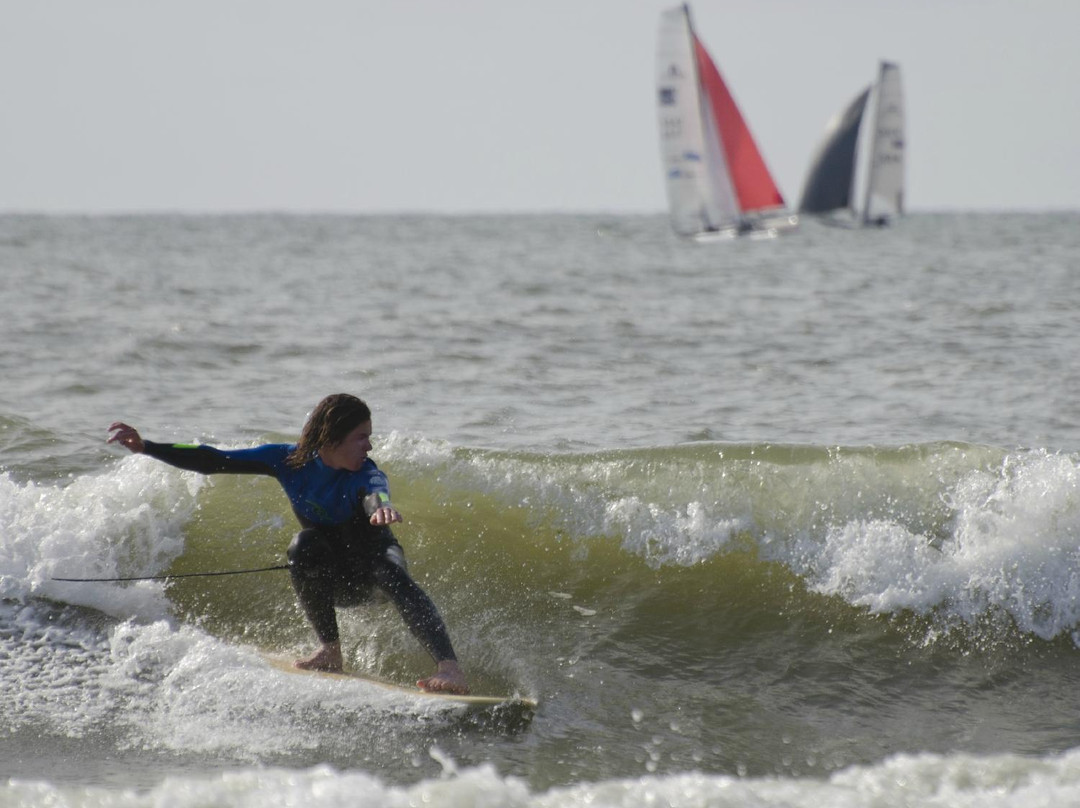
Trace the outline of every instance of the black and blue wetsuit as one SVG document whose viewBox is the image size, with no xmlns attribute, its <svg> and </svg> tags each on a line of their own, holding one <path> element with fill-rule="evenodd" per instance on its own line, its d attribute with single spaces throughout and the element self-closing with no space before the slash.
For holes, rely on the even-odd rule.
<svg viewBox="0 0 1080 808">
<path fill-rule="evenodd" d="M 403 551 L 388 527 L 371 525 L 369 518 L 376 508 L 389 504 L 389 480 L 369 457 L 358 472 L 327 467 L 317 455 L 298 469 L 285 462 L 296 445 L 275 443 L 247 449 L 224 450 L 205 445 L 165 444 L 144 440 L 145 454 L 180 468 L 205 474 L 226 473 L 272 476 L 282 485 L 302 528 L 288 548 L 289 569 L 300 603 L 322 643 L 337 642 L 339 638 L 335 606 L 354 606 L 371 598 L 375 587 L 385 593 L 397 608 L 413 634 L 437 662 L 456 659 L 446 628 L 434 604 L 407 573 Z"/>
</svg>

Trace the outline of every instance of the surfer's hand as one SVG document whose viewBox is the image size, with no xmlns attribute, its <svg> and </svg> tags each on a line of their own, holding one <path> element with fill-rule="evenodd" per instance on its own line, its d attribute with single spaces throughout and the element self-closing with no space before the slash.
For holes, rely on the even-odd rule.
<svg viewBox="0 0 1080 808">
<path fill-rule="evenodd" d="M 109 426 L 109 431 L 114 433 L 107 439 L 107 443 L 119 443 L 127 448 L 134 453 L 143 453 L 145 449 L 145 445 L 143 440 L 136 429 L 122 422 L 115 422 Z"/>
<path fill-rule="evenodd" d="M 388 525 L 394 523 L 403 521 L 400 513 L 394 508 L 390 506 L 379 506 L 372 514 L 369 522 L 373 525 Z"/>
</svg>

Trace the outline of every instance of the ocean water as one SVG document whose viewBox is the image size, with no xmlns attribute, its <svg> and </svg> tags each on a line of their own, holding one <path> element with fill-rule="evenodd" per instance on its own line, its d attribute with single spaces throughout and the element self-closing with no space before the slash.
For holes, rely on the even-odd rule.
<svg viewBox="0 0 1080 808">
<path fill-rule="evenodd" d="M 676 240 L 663 216 L 0 216 L 0 749 L 0 806 L 18 806 L 730 806 L 1056 806 L 1080 802 L 1080 381 L 1080 214 L 922 214 L 882 231 L 845 231 L 808 223 L 792 237 L 704 246 Z M 129 583 L 67 583 L 53 579 L 227 571 L 279 564 L 296 525 L 275 482 L 241 477 L 200 477 L 105 445 L 108 423 L 122 418 L 151 438 L 242 446 L 295 438 L 314 403 L 337 390 L 361 394 L 374 408 L 375 452 L 407 521 L 396 530 L 414 574 L 440 607 L 475 690 L 529 695 L 540 703 L 530 722 L 484 721 L 348 683 L 285 674 L 266 665 L 259 652 L 304 653 L 313 639 L 282 571 Z M 341 611 L 347 662 L 356 669 L 407 684 L 431 666 L 388 606 Z"/>
</svg>

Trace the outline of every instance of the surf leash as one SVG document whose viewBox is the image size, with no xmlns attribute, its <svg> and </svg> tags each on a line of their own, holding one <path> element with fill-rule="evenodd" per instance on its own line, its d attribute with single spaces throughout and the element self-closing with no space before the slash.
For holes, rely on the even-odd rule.
<svg viewBox="0 0 1080 808">
<path fill-rule="evenodd" d="M 164 580 L 195 577 L 205 577 L 257 573 L 279 570 L 288 569 L 289 564 L 250 569 L 185 573 L 144 576 L 97 578 L 83 578 L 53 577 L 49 580 L 67 582 L 122 582 L 156 580 Z"/>
</svg>

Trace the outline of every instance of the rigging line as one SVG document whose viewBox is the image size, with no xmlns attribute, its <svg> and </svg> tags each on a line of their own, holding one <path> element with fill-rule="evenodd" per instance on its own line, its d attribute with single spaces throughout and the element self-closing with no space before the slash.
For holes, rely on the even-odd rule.
<svg viewBox="0 0 1080 808">
<path fill-rule="evenodd" d="M 117 582 L 155 580 L 164 580 L 181 578 L 218 576 L 255 573 L 278 570 L 288 569 L 290 564 L 272 566 L 252 569 L 186 573 L 145 576 L 101 578 L 81 578 L 53 577 L 49 580 L 68 582 Z"/>
</svg>

